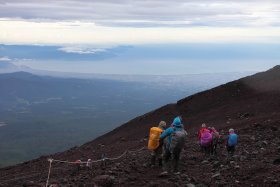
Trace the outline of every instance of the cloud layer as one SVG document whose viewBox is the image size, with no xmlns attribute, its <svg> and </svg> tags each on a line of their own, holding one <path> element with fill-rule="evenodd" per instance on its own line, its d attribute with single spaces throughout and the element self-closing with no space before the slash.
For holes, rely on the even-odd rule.
<svg viewBox="0 0 280 187">
<path fill-rule="evenodd" d="M 199 26 L 215 26 L 219 27 L 224 26 L 236 26 L 240 27 L 249 26 L 280 26 L 280 2 L 277 0 L 268 0 L 264 1 L 252 0 L 237 0 L 233 1 L 225 0 L 191 0 L 187 1 L 181 0 L 168 1 L 160 0 L 151 0 L 147 1 L 139 0 L 95 0 L 91 1 L 81 0 L 43 0 L 39 1 L 35 0 L 0 0 L 0 17 L 5 18 L 17 18 L 37 20 L 61 20 L 65 21 L 70 20 L 80 20 L 93 22 L 98 25 L 109 26 L 151 27 L 160 26 L 176 26 L 180 27 Z"/>
</svg>

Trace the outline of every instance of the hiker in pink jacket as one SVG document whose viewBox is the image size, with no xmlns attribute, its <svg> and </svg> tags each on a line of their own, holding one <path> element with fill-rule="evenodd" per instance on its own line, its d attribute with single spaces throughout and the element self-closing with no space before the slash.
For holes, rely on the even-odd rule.
<svg viewBox="0 0 280 187">
<path fill-rule="evenodd" d="M 205 156 L 209 156 L 210 154 L 212 143 L 212 135 L 208 129 L 207 129 L 202 133 L 200 141 L 200 144 L 205 155 Z"/>
</svg>

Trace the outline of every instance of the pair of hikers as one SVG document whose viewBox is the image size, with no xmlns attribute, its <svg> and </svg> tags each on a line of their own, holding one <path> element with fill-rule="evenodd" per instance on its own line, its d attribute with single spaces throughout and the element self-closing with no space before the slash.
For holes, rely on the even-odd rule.
<svg viewBox="0 0 280 187">
<path fill-rule="evenodd" d="M 198 135 L 198 139 L 199 143 L 200 146 L 202 151 L 204 152 L 206 156 L 211 154 L 212 155 L 216 155 L 217 153 L 217 147 L 219 142 L 221 138 L 221 137 L 217 130 L 213 127 L 209 127 L 207 128 L 205 123 L 203 123 Z"/>
<path fill-rule="evenodd" d="M 152 156 L 152 165 L 155 164 L 155 157 L 159 158 L 160 167 L 162 165 L 165 173 L 169 170 L 169 166 L 171 163 L 171 168 L 174 173 L 178 172 L 178 166 L 180 155 L 186 139 L 187 135 L 187 133 L 184 129 L 184 127 L 182 123 L 182 118 L 179 116 L 173 120 L 173 122 L 169 128 L 165 129 L 161 129 L 163 131 L 157 130 L 156 131 L 156 127 L 151 128 L 150 131 L 150 135 L 149 139 L 148 148 L 153 151 Z M 159 129 L 160 129 L 160 125 L 159 126 L 158 130 Z M 159 153 L 162 151 L 162 154 Z M 162 160 L 162 164 L 161 163 Z"/>
<path fill-rule="evenodd" d="M 218 144 L 222 144 L 224 142 L 223 138 L 214 127 L 209 127 L 207 128 L 205 123 L 203 123 L 198 135 L 199 145 L 200 143 L 201 148 L 205 155 L 205 156 L 209 156 L 210 154 L 215 155 L 217 154 L 217 148 Z M 237 145 L 237 141 L 238 137 L 234 131 L 234 129 L 229 129 L 229 134 L 227 138 L 226 145 L 226 146 L 228 153 L 229 156 L 233 156 L 234 152 L 235 152 L 235 146 Z"/>
</svg>

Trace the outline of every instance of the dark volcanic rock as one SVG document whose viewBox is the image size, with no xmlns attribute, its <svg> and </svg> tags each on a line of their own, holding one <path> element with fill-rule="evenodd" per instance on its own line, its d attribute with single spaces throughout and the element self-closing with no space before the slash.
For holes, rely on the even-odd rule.
<svg viewBox="0 0 280 187">
<path fill-rule="evenodd" d="M 273 161 L 274 166 L 275 165 L 280 165 L 280 158 L 276 159 Z"/>
<path fill-rule="evenodd" d="M 31 181 L 33 186 L 45 186 L 49 165 L 47 158 L 72 161 L 80 159 L 85 160 L 89 159 L 98 160 L 104 156 L 114 159 L 92 164 L 92 169 L 83 166 L 78 171 L 75 165 L 53 162 L 50 178 L 50 184 L 57 184 L 61 186 L 91 186 L 95 185 L 102 186 L 194 186 L 278 186 L 280 179 L 280 160 L 279 156 L 280 148 L 280 140 L 278 136 L 280 113 L 280 65 L 273 69 L 214 88 L 191 96 L 181 100 L 174 104 L 167 105 L 136 118 L 100 137 L 79 147 L 73 148 L 67 151 L 50 155 L 15 166 L 0 169 L 0 186 L 9 187 L 21 187 Z M 148 137 L 149 129 L 163 119 L 169 125 L 176 115 L 181 115 L 184 120 L 185 127 L 189 134 L 187 141 L 181 155 L 181 160 L 179 168 L 181 173 L 177 175 L 171 172 L 166 175 L 159 176 L 163 170 L 157 165 L 151 169 L 150 165 L 151 151 L 142 148 L 147 146 L 147 140 L 142 137 Z M 236 156 L 231 158 L 227 156 L 226 150 L 223 144 L 218 146 L 216 156 L 206 158 L 200 151 L 197 141 L 197 133 L 202 123 L 206 123 L 223 132 L 223 137 L 226 137 L 229 128 L 234 128 L 239 136 L 239 143 L 236 149 Z M 125 152 L 132 149 L 134 152 Z"/>
<path fill-rule="evenodd" d="M 96 176 L 93 180 L 96 185 L 102 187 L 109 187 L 113 186 L 114 182 L 114 178 L 113 176 L 105 175 L 99 175 L 101 176 Z"/>
</svg>

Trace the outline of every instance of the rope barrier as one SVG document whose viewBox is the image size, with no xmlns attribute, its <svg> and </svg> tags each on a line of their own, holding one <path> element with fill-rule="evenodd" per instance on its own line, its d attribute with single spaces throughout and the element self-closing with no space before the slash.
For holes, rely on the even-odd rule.
<svg viewBox="0 0 280 187">
<path fill-rule="evenodd" d="M 106 158 L 111 161 L 120 159 L 121 158 L 127 154 L 128 152 L 129 151 L 125 151 L 123 154 L 118 157 L 112 158 Z"/>
<path fill-rule="evenodd" d="M 53 159 L 48 159 L 48 160 L 50 164 L 49 165 L 48 178 L 47 177 L 46 187 L 48 187 L 50 176 L 52 163 L 53 161 Z"/>
<path fill-rule="evenodd" d="M 48 177 L 46 183 L 46 187 L 48 187 L 50 178 L 52 163 L 55 162 L 61 163 L 76 164 L 87 164 L 88 166 L 88 163 L 97 163 L 103 161 L 103 162 L 107 160 L 108 160 L 112 161 L 117 160 L 125 156 L 126 154 L 131 153 L 135 153 L 143 150 L 146 147 L 143 147 L 137 150 L 132 151 L 126 150 L 124 153 L 117 157 L 113 158 L 106 158 L 106 157 L 101 159 L 92 161 L 93 160 L 89 161 L 86 161 L 74 162 L 58 160 L 52 159 L 48 159 L 49 163 L 50 161 L 49 168 Z"/>
<path fill-rule="evenodd" d="M 133 153 L 141 151 L 146 148 L 144 147 L 143 147 L 139 149 L 134 151 L 129 151 L 127 152 Z"/>
<path fill-rule="evenodd" d="M 90 161 L 90 163 L 95 163 L 107 160 L 117 160 L 123 157 L 125 154 L 130 153 L 135 153 L 140 151 L 144 149 L 146 147 L 143 147 L 137 150 L 132 151 L 126 150 L 123 154 L 118 157 L 112 158 L 105 158 L 107 157 L 98 160 Z M 77 162 L 66 161 L 60 160 L 52 159 L 52 162 L 64 163 L 73 164 L 86 164 L 89 162 L 87 161 L 82 161 L 77 163 Z"/>
<path fill-rule="evenodd" d="M 1 178 L 1 180 L 0 184 L 3 185 L 9 182 L 16 181 L 22 179 L 24 179 L 34 177 L 46 172 L 31 172 L 27 173 L 21 173 L 14 176 L 12 177 L 17 177 L 9 180 L 2 180 L 10 176 L 4 176 L 4 178 Z M 52 170 L 61 169 L 61 167 L 57 168 L 53 168 L 52 165 L 55 162 L 61 163 L 76 164 L 84 164 L 89 163 L 89 161 L 82 161 L 78 163 L 76 162 L 65 161 L 52 159 L 48 159 L 49 164 L 47 181 L 46 182 L 46 187 L 48 187 Z M 107 157 L 98 160 L 90 161 L 91 164 L 92 163 L 96 163 L 108 160 L 112 161 L 120 159 L 129 153 L 135 153 L 143 150 L 146 147 L 143 147 L 137 150 L 130 150 L 132 151 L 126 150 L 124 153 L 117 157 L 109 158 L 105 158 Z M 22 176 L 23 175 L 25 176 Z"/>
</svg>

